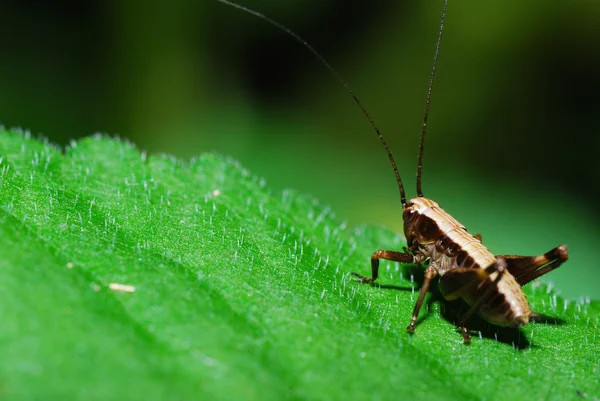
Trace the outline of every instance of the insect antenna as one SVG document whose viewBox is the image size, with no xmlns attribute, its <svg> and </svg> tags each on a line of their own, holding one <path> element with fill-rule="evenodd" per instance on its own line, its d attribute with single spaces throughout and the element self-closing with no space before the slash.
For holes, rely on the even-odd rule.
<svg viewBox="0 0 600 401">
<path fill-rule="evenodd" d="M 443 29 L 447 5 L 447 0 L 444 0 L 444 2 L 441 19 L 433 62 L 432 68 L 429 81 L 429 85 L 427 95 L 422 126 L 422 130 L 420 140 L 417 173 L 417 194 L 419 197 L 423 197 L 421 186 L 422 166 L 423 158 L 424 144 L 426 133 L 426 129 L 429 110 L 432 90 L 435 74 L 437 62 Z"/>
<path fill-rule="evenodd" d="M 304 46 L 332 73 L 335 78 L 345 89 L 350 95 L 367 119 L 381 142 L 386 152 L 394 170 L 400 193 L 401 202 L 403 206 L 407 204 L 405 192 L 399 172 L 396 163 L 388 146 L 384 138 L 366 109 L 351 89 L 341 77 L 337 71 L 333 68 L 319 52 L 297 34 L 285 26 L 278 22 L 257 11 L 228 0 L 216 0 L 218 1 L 258 17 L 270 23 L 283 31 L 292 37 Z M 430 85 L 430 93 L 431 91 L 431 83 Z M 439 48 L 439 39 L 438 46 Z M 436 56 L 437 58 L 437 49 Z"/>
</svg>

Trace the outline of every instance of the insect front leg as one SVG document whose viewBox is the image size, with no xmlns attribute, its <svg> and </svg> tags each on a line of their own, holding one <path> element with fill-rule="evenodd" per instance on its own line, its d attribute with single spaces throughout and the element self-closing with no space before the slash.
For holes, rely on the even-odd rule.
<svg viewBox="0 0 600 401">
<path fill-rule="evenodd" d="M 354 272 L 351 275 L 358 277 L 359 281 L 363 283 L 370 283 L 374 281 L 378 278 L 379 260 L 382 259 L 389 260 L 406 264 L 418 263 L 414 255 L 407 253 L 385 250 L 378 250 L 371 255 L 372 277 L 366 277 Z"/>
</svg>

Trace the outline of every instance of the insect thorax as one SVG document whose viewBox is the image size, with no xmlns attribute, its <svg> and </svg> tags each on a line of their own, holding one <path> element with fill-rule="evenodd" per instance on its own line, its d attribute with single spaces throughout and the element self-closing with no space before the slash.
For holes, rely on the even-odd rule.
<svg viewBox="0 0 600 401">
<path fill-rule="evenodd" d="M 409 201 L 404 208 L 403 216 L 404 222 L 404 230 L 409 248 L 420 260 L 430 259 L 430 263 L 440 275 L 455 267 L 478 268 L 486 268 L 495 262 L 495 256 L 476 238 L 467 232 L 465 227 L 441 208 L 438 203 L 424 197 L 417 197 Z"/>
</svg>

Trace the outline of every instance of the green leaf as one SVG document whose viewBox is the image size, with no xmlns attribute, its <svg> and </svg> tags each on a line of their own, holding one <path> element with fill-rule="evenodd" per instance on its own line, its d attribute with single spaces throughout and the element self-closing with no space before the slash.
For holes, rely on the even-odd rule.
<svg viewBox="0 0 600 401">
<path fill-rule="evenodd" d="M 369 273 L 369 255 L 378 248 L 402 249 L 401 237 L 376 227 L 349 228 L 315 200 L 289 191 L 272 194 L 262 181 L 231 160 L 210 153 L 186 164 L 167 156 L 148 156 L 127 143 L 98 136 L 73 143 L 64 153 L 50 145 L 13 132 L 0 132 L 0 361 L 0 393 L 3 399 L 159 399 L 448 399 L 573 399 L 578 393 L 599 398 L 600 303 L 584 299 L 570 303 L 556 296 L 550 288 L 534 284 L 526 289 L 534 310 L 565 322 L 532 324 L 518 331 L 474 321 L 471 326 L 483 334 L 466 347 L 451 322 L 462 307 L 461 301 L 445 302 L 430 294 L 413 337 L 405 332 L 423 273 L 422 268 L 384 263 L 379 286 L 359 285 L 349 272 Z M 132 293 L 109 289 L 112 282 L 136 287 Z"/>
</svg>

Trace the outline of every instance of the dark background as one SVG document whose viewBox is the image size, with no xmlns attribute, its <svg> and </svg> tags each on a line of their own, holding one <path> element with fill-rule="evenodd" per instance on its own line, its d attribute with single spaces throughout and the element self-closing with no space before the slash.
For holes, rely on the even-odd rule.
<svg viewBox="0 0 600 401">
<path fill-rule="evenodd" d="M 133 1 L 70 1 L 51 3 L 37 1 L 1 2 L 0 11 L 0 125 L 24 128 L 64 146 L 69 140 L 101 132 L 128 138 L 142 149 L 186 158 L 210 151 L 231 155 L 255 173 L 266 178 L 272 189 L 292 188 L 315 196 L 352 224 L 382 224 L 396 231 L 401 230 L 400 206 L 391 168 L 381 147 L 362 114 L 322 65 L 295 41 L 264 21 L 214 1 L 177 0 L 161 4 Z M 595 251 L 600 239 L 598 198 L 600 133 L 598 126 L 600 79 L 600 2 L 588 0 L 564 2 L 501 0 L 492 1 L 452 0 L 449 5 L 429 120 L 423 183 L 425 195 L 437 200 L 498 253 L 541 253 L 563 242 L 571 248 L 571 261 L 551 276 L 568 296 L 599 295 L 600 263 Z M 410 196 L 414 195 L 414 176 L 421 120 L 441 9 L 443 1 L 249 0 L 243 2 L 290 27 L 318 49 L 357 93 L 390 143 Z"/>
</svg>

